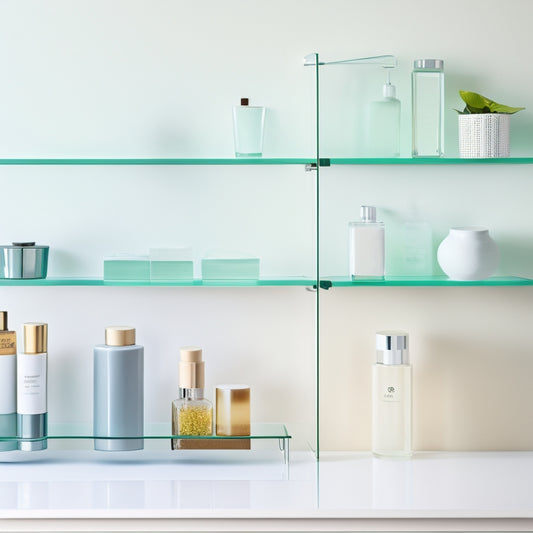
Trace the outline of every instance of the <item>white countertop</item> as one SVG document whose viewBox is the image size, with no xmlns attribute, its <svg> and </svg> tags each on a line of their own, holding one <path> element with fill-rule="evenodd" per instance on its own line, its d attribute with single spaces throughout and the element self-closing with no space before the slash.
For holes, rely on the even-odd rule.
<svg viewBox="0 0 533 533">
<path fill-rule="evenodd" d="M 5 452 L 0 458 L 0 515 L 2 519 L 29 518 L 352 518 L 533 518 L 533 452 L 418 453 L 408 460 L 386 460 L 373 458 L 369 453 L 324 453 L 317 464 L 310 452 L 293 452 L 289 469 L 283 464 L 280 454 L 239 452 L 214 452 L 206 462 L 205 452 L 183 451 L 178 455 L 170 450 L 105 454 L 88 450 L 72 451 L 49 450 L 44 453 Z"/>
</svg>

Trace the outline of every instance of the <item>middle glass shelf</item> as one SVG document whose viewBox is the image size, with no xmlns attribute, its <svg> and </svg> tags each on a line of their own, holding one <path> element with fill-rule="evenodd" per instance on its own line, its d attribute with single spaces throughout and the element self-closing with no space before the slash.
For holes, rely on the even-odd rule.
<svg viewBox="0 0 533 533">
<path fill-rule="evenodd" d="M 296 286 L 316 288 L 316 280 L 308 277 L 264 278 L 256 280 L 207 280 L 196 279 L 192 281 L 160 281 L 134 280 L 108 281 L 101 278 L 82 278 L 69 277 L 65 278 L 27 279 L 0 279 L 0 287 L 13 286 L 92 286 L 133 287 L 253 287 Z M 360 279 L 354 280 L 347 276 L 330 276 L 321 278 L 320 286 L 327 289 L 331 287 L 390 286 L 460 286 L 464 287 L 475 286 L 533 286 L 533 279 L 514 276 L 497 276 L 479 281 L 464 281 L 452 280 L 444 276 L 387 276 L 383 279 Z"/>
<path fill-rule="evenodd" d="M 521 277 L 507 276 L 496 276 L 477 281 L 466 281 L 452 280 L 445 276 L 386 276 L 382 279 L 353 279 L 348 276 L 336 276 L 325 279 L 321 279 L 320 284 L 322 288 L 339 287 L 392 286 L 456 286 L 460 287 L 483 286 L 533 286 L 533 279 Z"/>
<path fill-rule="evenodd" d="M 303 277 L 287 277 L 283 278 L 267 277 L 258 279 L 209 280 L 196 279 L 192 280 L 173 280 L 169 281 L 157 280 L 152 281 L 148 280 L 104 280 L 101 278 L 94 278 L 90 277 L 84 278 L 71 277 L 59 278 L 52 277 L 43 279 L 0 279 L 0 286 L 119 286 L 132 287 L 136 286 L 143 287 L 245 287 L 272 286 L 300 286 L 311 287 L 317 284 L 314 279 Z"/>
</svg>

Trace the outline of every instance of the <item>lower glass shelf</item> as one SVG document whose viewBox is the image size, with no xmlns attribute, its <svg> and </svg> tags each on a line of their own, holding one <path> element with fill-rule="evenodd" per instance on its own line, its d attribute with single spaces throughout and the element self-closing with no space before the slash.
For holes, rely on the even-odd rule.
<svg viewBox="0 0 533 533">
<path fill-rule="evenodd" d="M 50 423 L 47 437 L 35 439 L 18 439 L 16 435 L 8 436 L 0 436 L 0 441 L 7 441 L 20 440 L 31 441 L 57 439 L 93 439 L 97 438 L 104 439 L 118 439 L 122 440 L 127 439 L 173 439 L 216 440 L 280 439 L 289 439 L 293 438 L 289 434 L 285 425 L 280 423 L 251 423 L 251 434 L 246 436 L 229 436 L 211 435 L 197 436 L 173 435 L 170 424 L 163 423 L 157 424 L 146 424 L 143 437 L 135 436 L 118 436 L 112 437 L 95 435 L 90 424 L 54 424 Z"/>
<path fill-rule="evenodd" d="M 509 276 L 510 277 L 491 277 L 484 280 L 476 281 L 464 281 L 452 280 L 445 276 L 427 276 L 423 277 L 407 276 L 387 276 L 382 279 L 360 279 L 354 280 L 350 277 L 346 276 L 339 276 L 320 280 L 320 287 L 327 289 L 331 287 L 390 286 L 529 286 L 533 285 L 533 279 Z"/>
<path fill-rule="evenodd" d="M 276 423 L 251 423 L 251 434 L 245 436 L 195 435 L 173 435 L 170 424 L 146 424 L 143 436 L 104 436 L 94 435 L 91 424 L 49 424 L 47 436 L 36 438 L 20 438 L 14 435 L 0 435 L 0 452 L 12 452 L 21 450 L 20 443 L 33 443 L 46 441 L 69 440 L 92 440 L 109 443 L 118 441 L 127 442 L 150 440 L 167 441 L 179 444 L 174 451 L 179 452 L 186 449 L 193 450 L 252 450 L 251 442 L 271 440 L 278 441 L 279 450 L 283 455 L 284 464 L 289 464 L 289 441 L 292 437 L 284 424 Z M 127 452 L 128 448 L 132 451 L 141 449 L 145 446 L 141 441 L 136 447 L 130 447 L 127 443 L 125 447 L 117 448 L 113 444 L 108 448 L 98 448 L 102 450 L 109 450 Z M 47 449 L 47 444 L 37 446 L 40 449 Z"/>
<path fill-rule="evenodd" d="M 0 279 L 0 286 L 115 286 L 178 287 L 245 287 L 268 286 L 302 286 L 311 287 L 316 284 L 314 279 L 303 277 L 287 277 L 283 278 L 271 277 L 267 277 L 256 279 L 209 280 L 195 279 L 191 281 L 185 280 L 160 281 L 140 280 L 104 280 L 101 278 L 77 278 L 73 277 L 57 278 L 52 277 L 44 279 Z"/>
</svg>

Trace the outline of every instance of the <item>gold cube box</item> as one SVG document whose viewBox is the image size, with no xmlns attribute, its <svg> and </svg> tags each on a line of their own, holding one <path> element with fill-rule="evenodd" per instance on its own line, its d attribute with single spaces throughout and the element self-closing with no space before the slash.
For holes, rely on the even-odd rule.
<svg viewBox="0 0 533 533">
<path fill-rule="evenodd" d="M 235 385 L 218 385 L 216 388 L 216 435 L 223 436 L 250 436 L 250 387 L 243 385 Z M 251 449 L 250 439 L 233 439 L 224 442 L 226 449 Z"/>
</svg>

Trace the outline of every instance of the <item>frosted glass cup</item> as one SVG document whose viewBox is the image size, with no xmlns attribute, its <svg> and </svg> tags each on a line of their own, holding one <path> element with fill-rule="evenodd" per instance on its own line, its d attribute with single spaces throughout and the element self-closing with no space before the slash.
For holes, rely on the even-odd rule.
<svg viewBox="0 0 533 533">
<path fill-rule="evenodd" d="M 240 106 L 233 107 L 233 125 L 235 152 L 236 157 L 262 157 L 263 137 L 265 114 L 265 108 L 260 106 L 248 106 L 248 99 L 242 98 Z"/>
</svg>

